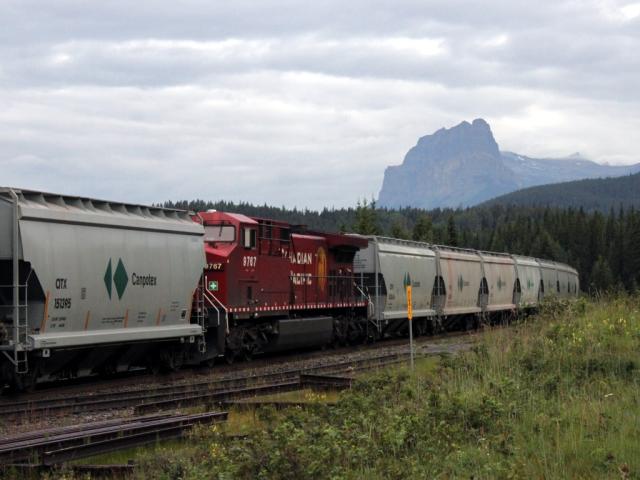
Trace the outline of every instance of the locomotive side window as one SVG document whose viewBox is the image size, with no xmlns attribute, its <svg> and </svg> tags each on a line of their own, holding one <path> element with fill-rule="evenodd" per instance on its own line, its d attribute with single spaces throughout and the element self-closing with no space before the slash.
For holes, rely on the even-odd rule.
<svg viewBox="0 0 640 480">
<path fill-rule="evenodd" d="M 246 228 L 246 226 L 243 230 L 243 244 L 246 249 L 254 249 L 256 246 L 256 230 L 251 228 Z"/>
<path fill-rule="evenodd" d="M 205 226 L 205 236 L 204 240 L 207 242 L 231 242 L 235 241 L 235 227 L 231 225 L 217 224 L 219 225 L 211 225 Z"/>
</svg>

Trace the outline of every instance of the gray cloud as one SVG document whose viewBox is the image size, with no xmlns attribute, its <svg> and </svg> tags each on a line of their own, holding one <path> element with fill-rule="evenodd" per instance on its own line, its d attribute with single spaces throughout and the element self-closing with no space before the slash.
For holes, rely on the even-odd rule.
<svg viewBox="0 0 640 480">
<path fill-rule="evenodd" d="M 582 2 L 564 1 L 542 5 L 529 2 L 395 1 L 318 2 L 303 6 L 298 2 L 104 2 L 100 3 L 9 1 L 0 8 L 0 183 L 143 202 L 175 198 L 220 198 L 312 207 L 353 205 L 358 198 L 377 194 L 385 166 L 398 163 L 420 135 L 479 116 L 487 118 L 501 147 L 531 155 L 559 156 L 578 150 L 596 160 L 626 163 L 640 160 L 640 138 L 632 134 L 640 128 L 638 85 L 640 81 L 640 4 L 605 1 Z"/>
</svg>

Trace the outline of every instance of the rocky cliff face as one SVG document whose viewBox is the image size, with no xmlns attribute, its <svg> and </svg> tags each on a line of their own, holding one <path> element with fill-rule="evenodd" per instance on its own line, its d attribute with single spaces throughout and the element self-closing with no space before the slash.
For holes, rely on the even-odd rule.
<svg viewBox="0 0 640 480">
<path fill-rule="evenodd" d="M 577 179 L 624 175 L 640 171 L 640 164 L 631 166 L 616 166 L 600 165 L 575 155 L 564 159 L 536 159 L 508 152 L 501 153 L 488 124 L 483 119 L 476 119 L 471 124 L 466 121 L 449 129 L 441 129 L 433 134 L 422 137 L 414 147 L 410 149 L 401 165 L 387 167 L 378 201 L 378 206 L 393 208 L 408 206 L 426 208 L 470 206 L 524 187 Z"/>
<path fill-rule="evenodd" d="M 513 172 L 505 167 L 497 144 L 487 123 L 481 119 L 476 119 L 471 124 L 466 121 L 450 129 L 441 129 L 433 134 L 422 137 L 414 147 L 409 150 L 402 165 L 388 167 L 385 172 L 384 180 L 378 202 L 379 206 L 390 207 L 411 206 L 425 208 L 448 206 L 453 207 L 471 205 L 500 194 L 515 190 L 518 186 Z"/>
</svg>

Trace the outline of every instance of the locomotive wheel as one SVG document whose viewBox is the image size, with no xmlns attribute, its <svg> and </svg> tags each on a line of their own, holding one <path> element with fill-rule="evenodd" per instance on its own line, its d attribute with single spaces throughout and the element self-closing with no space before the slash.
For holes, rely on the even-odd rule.
<svg viewBox="0 0 640 480">
<path fill-rule="evenodd" d="M 248 349 L 244 349 L 246 350 L 243 350 L 243 359 L 246 361 L 250 361 L 253 359 L 254 355 L 252 351 Z"/>
<path fill-rule="evenodd" d="M 347 343 L 347 337 L 346 326 L 341 319 L 336 319 L 334 322 L 334 328 L 332 344 L 333 348 L 337 348 L 341 346 L 345 346 Z"/>
<path fill-rule="evenodd" d="M 228 365 L 232 365 L 234 363 L 236 355 L 235 354 L 231 349 L 227 348 L 225 351 L 224 358 L 226 362 Z"/>
</svg>

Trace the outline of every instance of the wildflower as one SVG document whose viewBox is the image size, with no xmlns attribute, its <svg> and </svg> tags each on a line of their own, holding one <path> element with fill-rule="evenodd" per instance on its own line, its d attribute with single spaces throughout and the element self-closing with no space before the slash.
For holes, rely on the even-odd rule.
<svg viewBox="0 0 640 480">
<path fill-rule="evenodd" d="M 214 442 L 210 444 L 209 449 L 210 456 L 214 459 L 218 459 L 222 457 L 224 455 L 223 450 L 220 444 Z"/>
</svg>

